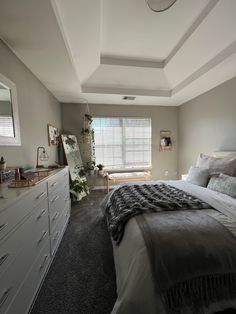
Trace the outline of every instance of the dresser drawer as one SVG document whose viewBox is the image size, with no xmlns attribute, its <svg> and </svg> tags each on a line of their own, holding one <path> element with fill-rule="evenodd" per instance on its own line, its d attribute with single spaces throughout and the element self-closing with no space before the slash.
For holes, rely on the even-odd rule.
<svg viewBox="0 0 236 314">
<path fill-rule="evenodd" d="M 0 214 L 0 240 L 5 236 L 13 229 L 15 228 L 18 223 L 20 223 L 27 214 L 44 199 L 47 197 L 47 189 L 46 182 L 44 183 L 32 188 L 32 190 L 24 196 L 16 203 L 7 208 L 2 212 Z"/>
<path fill-rule="evenodd" d="M 9 266 L 21 251 L 26 248 L 26 249 L 31 250 L 30 255 L 32 259 L 37 254 L 37 250 L 40 250 L 44 239 L 48 234 L 48 208 L 47 199 L 44 199 L 38 206 L 32 210 L 32 215 L 25 221 L 23 225 L 18 228 L 15 232 L 6 237 L 5 241 L 1 243 L 0 248 L 0 277 L 6 271 Z M 44 236 L 41 240 L 41 238 L 44 234 Z M 36 250 L 33 249 L 36 248 Z"/>
<path fill-rule="evenodd" d="M 65 168 L 58 173 L 53 176 L 54 177 L 49 178 L 48 183 L 48 194 L 51 194 L 55 189 L 60 188 L 64 184 L 69 184 L 69 177 L 68 168 Z"/>
<path fill-rule="evenodd" d="M 30 305 L 31 305 L 34 298 L 47 269 L 51 260 L 50 255 L 50 247 L 49 242 L 43 247 L 40 253 L 39 257 L 37 259 L 31 267 L 20 287 L 16 296 L 6 311 L 6 313 L 11 314 L 23 314 L 28 313 Z"/>
<path fill-rule="evenodd" d="M 32 264 L 36 259 L 31 257 L 31 252 L 24 248 L 24 250 L 20 252 L 16 259 L 12 263 L 5 273 L 1 276 L 0 285 L 0 314 L 5 313 L 15 296 L 28 272 Z M 45 243 L 49 248 L 49 237 L 47 236 Z"/>
<path fill-rule="evenodd" d="M 50 236 L 51 242 L 51 254 L 53 255 L 60 241 L 64 231 L 67 223 L 70 216 L 70 206 L 68 201 L 68 204 L 66 208 L 63 211 L 61 215 L 57 224 L 53 230 Z"/>
<path fill-rule="evenodd" d="M 64 186 L 63 189 L 61 187 L 59 190 L 57 189 L 50 194 L 52 195 L 49 195 L 49 211 L 50 215 L 53 215 L 56 211 L 60 212 L 64 209 L 66 204 L 69 199 L 69 195 L 68 186 Z"/>
</svg>

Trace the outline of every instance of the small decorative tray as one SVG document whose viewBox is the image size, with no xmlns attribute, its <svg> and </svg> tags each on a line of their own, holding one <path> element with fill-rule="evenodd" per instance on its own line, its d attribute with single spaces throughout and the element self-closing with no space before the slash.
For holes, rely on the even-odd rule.
<svg viewBox="0 0 236 314">
<path fill-rule="evenodd" d="M 11 188 L 21 188 L 34 186 L 36 183 L 35 184 L 34 180 L 13 180 L 9 183 L 8 187 Z"/>
<path fill-rule="evenodd" d="M 40 171 L 30 172 L 25 172 L 22 176 L 25 178 L 23 179 L 17 180 L 13 180 L 9 183 L 8 187 L 11 188 L 20 188 L 31 187 L 41 182 L 53 174 L 52 170 L 38 170 Z"/>
</svg>

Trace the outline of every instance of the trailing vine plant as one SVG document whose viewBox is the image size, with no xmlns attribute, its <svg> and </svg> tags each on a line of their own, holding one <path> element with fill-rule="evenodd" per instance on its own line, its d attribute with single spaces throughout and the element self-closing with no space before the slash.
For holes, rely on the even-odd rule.
<svg viewBox="0 0 236 314">
<path fill-rule="evenodd" d="M 83 117 L 83 126 L 81 130 L 81 137 L 82 141 L 81 141 L 83 160 L 86 165 L 95 165 L 95 143 L 94 130 L 92 126 L 93 118 L 89 111 L 89 108 L 87 103 L 87 107 L 86 112 Z M 90 168 L 86 170 L 91 170 L 91 167 L 87 167 Z"/>
</svg>

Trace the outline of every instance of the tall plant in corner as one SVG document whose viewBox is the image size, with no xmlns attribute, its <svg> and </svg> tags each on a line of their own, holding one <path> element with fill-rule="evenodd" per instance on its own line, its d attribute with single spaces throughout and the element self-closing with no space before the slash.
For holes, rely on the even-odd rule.
<svg viewBox="0 0 236 314">
<path fill-rule="evenodd" d="M 80 143 L 82 159 L 84 165 L 95 165 L 95 147 L 94 130 L 92 126 L 93 118 L 89 111 L 89 107 L 87 102 L 86 107 L 86 111 L 83 117 L 83 126 L 81 129 L 80 137 L 81 139 Z M 85 169 L 87 170 L 91 170 L 90 167 L 89 169 Z"/>
</svg>

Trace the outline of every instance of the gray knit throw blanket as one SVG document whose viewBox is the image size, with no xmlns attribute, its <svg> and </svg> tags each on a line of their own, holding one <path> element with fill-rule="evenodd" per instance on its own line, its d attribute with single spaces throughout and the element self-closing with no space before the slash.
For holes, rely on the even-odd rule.
<svg viewBox="0 0 236 314">
<path fill-rule="evenodd" d="M 147 185 L 128 185 L 122 186 L 115 190 L 113 192 L 110 197 L 106 206 L 106 216 L 108 225 L 108 229 L 113 239 L 118 246 L 121 241 L 123 236 L 125 226 L 129 219 L 137 215 L 156 212 L 181 210 L 190 209 L 206 209 L 212 208 L 210 205 L 195 197 L 187 193 L 172 186 L 162 183 L 163 184 Z"/>
</svg>

